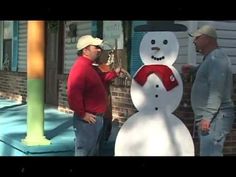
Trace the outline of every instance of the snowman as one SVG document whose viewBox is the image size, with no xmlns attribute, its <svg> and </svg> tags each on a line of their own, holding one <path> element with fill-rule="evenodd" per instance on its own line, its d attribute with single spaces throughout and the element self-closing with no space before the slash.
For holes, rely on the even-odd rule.
<svg viewBox="0 0 236 177">
<path fill-rule="evenodd" d="M 141 41 L 139 50 L 141 59 L 144 65 L 139 68 L 132 79 L 131 88 L 131 99 L 138 112 L 133 115 L 123 124 L 118 133 L 115 144 L 115 156 L 194 156 L 194 146 L 193 141 L 188 129 L 180 119 L 173 114 L 181 100 L 183 92 L 183 86 L 181 78 L 177 70 L 172 66 L 177 58 L 179 49 L 179 44 L 175 35 L 172 31 L 185 31 L 188 29 L 183 25 L 179 24 L 175 24 L 171 21 L 151 21 L 144 25 L 138 26 L 134 29 L 137 31 L 144 31 L 146 32 Z"/>
</svg>

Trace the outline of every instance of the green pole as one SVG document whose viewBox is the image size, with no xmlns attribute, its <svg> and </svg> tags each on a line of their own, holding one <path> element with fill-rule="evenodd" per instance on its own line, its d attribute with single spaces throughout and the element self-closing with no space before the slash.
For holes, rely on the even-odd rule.
<svg viewBox="0 0 236 177">
<path fill-rule="evenodd" d="M 45 66 L 44 64 L 45 58 L 44 59 L 45 54 L 45 21 L 28 21 L 27 47 L 27 134 L 25 138 L 21 141 L 28 146 L 49 145 L 50 141 L 45 138 L 44 133 L 44 76 Z"/>
</svg>

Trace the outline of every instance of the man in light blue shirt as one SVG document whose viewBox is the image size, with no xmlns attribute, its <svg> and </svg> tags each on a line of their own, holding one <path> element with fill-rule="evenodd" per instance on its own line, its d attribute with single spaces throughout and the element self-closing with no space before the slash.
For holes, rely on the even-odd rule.
<svg viewBox="0 0 236 177">
<path fill-rule="evenodd" d="M 193 37 L 193 42 L 196 48 L 196 51 L 200 53 L 204 56 L 203 61 L 200 66 L 184 65 L 182 68 L 183 72 L 187 72 L 187 67 L 191 73 L 197 73 L 192 87 L 191 96 L 191 103 L 195 118 L 196 124 L 198 127 L 198 133 L 200 140 L 200 156 L 223 156 L 223 149 L 225 140 L 227 134 L 231 131 L 235 116 L 234 115 L 234 105 L 232 99 L 231 100 L 232 94 L 233 82 L 232 77 L 231 64 L 230 60 L 224 52 L 218 47 L 217 40 L 217 35 L 215 29 L 209 25 L 205 25 L 192 34 L 189 35 Z"/>
</svg>

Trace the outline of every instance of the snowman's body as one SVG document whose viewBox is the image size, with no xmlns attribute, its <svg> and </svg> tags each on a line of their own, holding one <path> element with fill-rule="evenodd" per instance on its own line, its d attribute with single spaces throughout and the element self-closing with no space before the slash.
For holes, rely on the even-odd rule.
<svg viewBox="0 0 236 177">
<path fill-rule="evenodd" d="M 167 115 L 160 112 L 153 113 L 139 112 L 129 118 L 123 126 L 119 132 L 116 142 L 115 155 L 118 156 L 193 156 L 194 154 L 192 140 L 191 136 L 185 136 L 189 134 L 188 129 L 183 125 L 183 124 L 175 115 L 171 114 Z"/>
<path fill-rule="evenodd" d="M 143 38 L 140 45 L 140 55 L 145 67 L 146 66 L 153 65 L 163 65 L 169 68 L 173 73 L 174 77 L 177 81 L 178 85 L 169 90 L 167 90 L 163 83 L 163 80 L 154 73 L 149 75 L 144 85 L 140 85 L 136 80 L 132 79 L 131 88 L 131 96 L 134 106 L 137 108 L 138 112 L 130 117 L 121 128 L 117 136 L 115 147 L 115 155 L 118 156 L 194 156 L 194 146 L 191 135 L 186 127 L 180 119 L 172 114 L 178 106 L 181 100 L 183 92 L 183 86 L 181 78 L 176 69 L 172 65 L 178 56 L 179 44 L 173 32 L 147 32 Z M 139 73 L 142 67 L 135 73 L 134 77 Z"/>
</svg>

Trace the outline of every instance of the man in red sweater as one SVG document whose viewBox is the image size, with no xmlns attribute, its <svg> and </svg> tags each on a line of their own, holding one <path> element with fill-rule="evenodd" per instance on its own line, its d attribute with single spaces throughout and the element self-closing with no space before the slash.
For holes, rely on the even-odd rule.
<svg viewBox="0 0 236 177">
<path fill-rule="evenodd" d="M 67 83 L 67 90 L 68 102 L 70 107 L 74 112 L 74 124 L 76 140 L 75 149 L 75 156 L 86 156 L 99 155 L 100 149 L 99 145 L 102 144 L 104 132 L 103 123 L 104 122 L 103 117 L 106 111 L 107 107 L 107 92 L 104 83 L 109 82 L 120 74 L 122 68 L 118 68 L 113 71 L 107 72 L 106 74 L 100 75 L 92 65 L 101 54 L 102 51 L 101 46 L 103 42 L 101 39 L 92 37 L 91 35 L 86 35 L 79 38 L 77 45 L 78 55 L 75 62 L 70 71 Z"/>
</svg>

